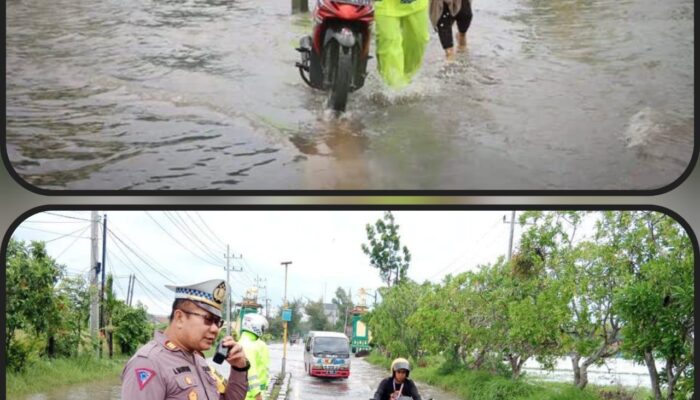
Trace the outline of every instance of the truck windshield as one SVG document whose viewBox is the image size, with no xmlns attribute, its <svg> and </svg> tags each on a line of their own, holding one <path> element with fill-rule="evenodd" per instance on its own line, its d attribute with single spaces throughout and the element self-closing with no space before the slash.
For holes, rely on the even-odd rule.
<svg viewBox="0 0 700 400">
<path fill-rule="evenodd" d="M 330 354 L 349 356 L 348 343 L 347 339 L 342 338 L 328 337 L 316 337 L 314 343 L 314 354 L 319 354 L 323 353 Z"/>
</svg>

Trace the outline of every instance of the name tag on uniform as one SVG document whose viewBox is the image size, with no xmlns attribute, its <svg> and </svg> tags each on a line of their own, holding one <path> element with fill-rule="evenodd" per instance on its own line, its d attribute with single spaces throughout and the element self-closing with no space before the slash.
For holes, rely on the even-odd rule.
<svg viewBox="0 0 700 400">
<path fill-rule="evenodd" d="M 414 2 L 416 0 L 400 0 L 401 4 L 409 4 Z"/>
<path fill-rule="evenodd" d="M 176 375 L 185 372 L 191 372 L 191 370 L 189 366 L 184 366 L 176 368 L 173 370 Z"/>
</svg>

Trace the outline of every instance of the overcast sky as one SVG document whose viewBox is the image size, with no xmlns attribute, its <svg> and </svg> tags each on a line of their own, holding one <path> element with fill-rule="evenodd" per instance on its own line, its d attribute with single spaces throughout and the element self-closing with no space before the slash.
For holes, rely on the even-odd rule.
<svg viewBox="0 0 700 400">
<path fill-rule="evenodd" d="M 233 303 L 240 301 L 247 288 L 253 287 L 258 276 L 265 287 L 274 309 L 282 303 L 284 290 L 284 267 L 279 263 L 290 260 L 287 291 L 287 299 L 302 298 L 331 300 L 339 286 L 352 291 L 354 302 L 358 301 L 358 290 L 365 287 L 370 294 L 367 300 L 371 304 L 374 289 L 385 284 L 379 278 L 378 270 L 370 266 L 368 257 L 361 251 L 361 244 L 367 242 L 365 225 L 383 217 L 380 211 L 173 211 L 164 212 L 108 211 L 107 271 L 116 276 L 115 290 L 119 298 L 125 299 L 129 275 L 135 273 L 138 281 L 134 293 L 134 300 L 145 304 L 151 314 L 168 314 L 174 294 L 163 287 L 167 284 L 188 284 L 215 278 L 226 279 L 225 255 L 227 243 L 236 259 L 231 259 L 232 266 L 243 271 L 230 273 Z M 402 243 L 408 247 L 413 257 L 407 275 L 420 283 L 426 280 L 438 282 L 447 274 L 474 269 L 477 265 L 492 262 L 508 251 L 509 224 L 503 222 L 504 215 L 510 220 L 510 211 L 393 211 Z M 90 258 L 90 211 L 57 211 L 37 214 L 24 221 L 12 235 L 19 240 L 45 240 L 50 255 L 66 266 L 69 273 L 87 275 Z M 519 228 L 516 224 L 516 246 Z M 260 296 L 266 295 L 265 289 L 261 289 Z M 102 247 L 100 230 L 100 257 Z"/>
</svg>

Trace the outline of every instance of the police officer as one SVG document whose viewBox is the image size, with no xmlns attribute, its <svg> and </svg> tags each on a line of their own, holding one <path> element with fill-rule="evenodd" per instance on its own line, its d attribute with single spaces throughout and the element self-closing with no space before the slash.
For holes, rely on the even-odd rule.
<svg viewBox="0 0 700 400">
<path fill-rule="evenodd" d="M 251 365 L 248 375 L 248 391 L 246 396 L 246 400 L 261 400 L 268 384 L 269 357 L 269 351 L 267 346 L 261 337 L 268 327 L 268 321 L 262 315 L 254 313 L 249 313 L 244 315 L 241 324 L 241 334 L 240 343 L 243 347 Z"/>
<path fill-rule="evenodd" d="M 381 76 L 388 85 L 397 88 L 408 85 L 413 77 L 419 70 L 422 64 L 424 52 L 430 38 L 428 14 L 428 0 L 382 0 L 374 2 L 375 10 L 375 15 L 377 67 Z"/>
<path fill-rule="evenodd" d="M 122 388 L 121 395 L 123 400 L 244 400 L 247 383 L 247 371 L 250 367 L 242 347 L 231 336 L 224 337 L 223 342 L 230 350 L 226 359 L 231 366 L 231 371 L 227 382 L 210 367 L 201 353 L 213 346 L 222 323 L 222 303 L 226 297 L 226 285 L 224 280 L 211 280 L 188 286 L 165 286 L 175 291 L 175 299 L 169 319 L 169 326 L 163 331 L 155 332 L 154 339 L 142 346 L 127 363 L 122 373 Z"/>
</svg>

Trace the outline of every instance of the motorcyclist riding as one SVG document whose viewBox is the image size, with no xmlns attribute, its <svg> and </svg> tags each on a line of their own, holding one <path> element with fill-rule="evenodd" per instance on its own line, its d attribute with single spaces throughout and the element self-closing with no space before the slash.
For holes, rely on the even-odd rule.
<svg viewBox="0 0 700 400">
<path fill-rule="evenodd" d="M 412 380 L 408 379 L 410 372 L 410 366 L 409 361 L 403 358 L 397 358 L 392 363 L 391 368 L 392 376 L 384 379 L 380 383 L 374 395 L 373 400 L 422 400 L 419 394 L 416 386 Z"/>
</svg>

